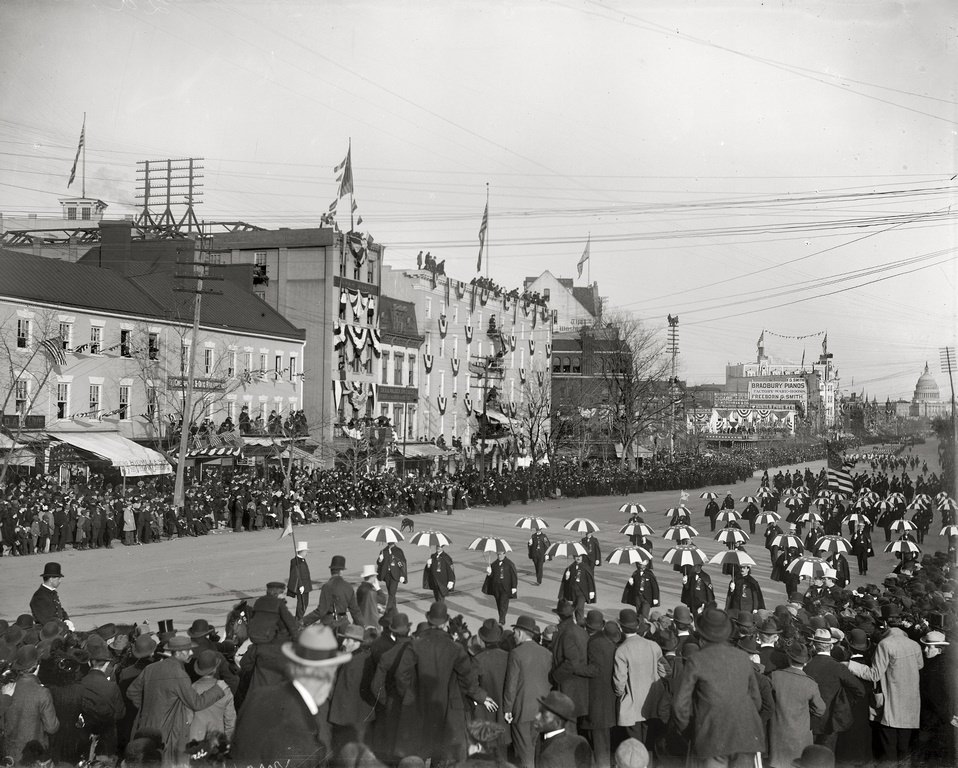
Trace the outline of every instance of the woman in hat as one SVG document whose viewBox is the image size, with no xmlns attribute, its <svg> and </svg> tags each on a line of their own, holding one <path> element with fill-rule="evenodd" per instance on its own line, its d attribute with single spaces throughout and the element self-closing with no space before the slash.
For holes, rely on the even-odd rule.
<svg viewBox="0 0 958 768">
<path fill-rule="evenodd" d="M 769 727 L 769 763 L 772 768 L 792 768 L 793 761 L 800 757 L 804 748 L 814 743 L 811 727 L 811 715 L 822 717 L 826 711 L 818 686 L 803 670 L 810 657 L 807 647 L 799 641 L 792 641 L 785 650 L 790 663 L 788 668 L 774 671 L 770 676 L 775 702 Z"/>
</svg>

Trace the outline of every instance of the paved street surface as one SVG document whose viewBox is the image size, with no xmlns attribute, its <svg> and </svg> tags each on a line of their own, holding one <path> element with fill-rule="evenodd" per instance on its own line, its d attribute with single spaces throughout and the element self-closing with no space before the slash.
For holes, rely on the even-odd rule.
<svg viewBox="0 0 958 768">
<path fill-rule="evenodd" d="M 251 533 L 223 533 L 129 548 L 117 543 L 112 550 L 73 551 L 41 556 L 5 557 L 0 560 L 0 616 L 10 618 L 29 611 L 28 603 L 46 560 L 59 560 L 66 576 L 60 588 L 62 602 L 80 631 L 109 621 L 126 623 L 172 619 L 179 630 L 202 616 L 221 628 L 234 602 L 263 594 L 267 580 L 286 580 L 293 545 L 290 537 L 280 540 L 278 529 Z M 617 496 L 548 501 L 455 511 L 451 517 L 442 513 L 414 516 L 416 530 L 441 529 L 453 542 L 448 551 L 454 559 L 458 586 L 447 602 L 452 615 L 462 612 L 473 632 L 485 617 L 496 616 L 493 598 L 480 594 L 488 556 L 465 549 L 476 535 L 504 536 L 516 550 L 510 555 L 520 573 L 519 597 L 510 607 L 509 619 L 529 612 L 541 622 L 551 623 L 561 575 L 569 560 L 560 559 L 547 563 L 544 583 L 537 587 L 525 547 L 529 532 L 516 529 L 513 524 L 521 515 L 537 515 L 548 520 L 550 540 L 578 540 L 580 536 L 561 529 L 563 523 L 574 517 L 587 517 L 599 524 L 603 559 L 615 547 L 629 543 L 617 530 L 627 521 L 617 509 L 629 499 L 643 504 L 650 510 L 645 519 L 659 535 L 668 527 L 664 511 L 679 502 L 679 491 L 662 491 L 629 497 Z M 399 525 L 399 517 L 385 520 L 361 520 L 296 527 L 296 537 L 309 543 L 309 563 L 317 591 L 328 576 L 329 559 L 336 553 L 347 557 L 347 579 L 357 584 L 361 565 L 375 562 L 380 546 L 360 540 L 363 529 L 378 522 Z M 430 550 L 402 543 L 409 565 L 410 583 L 400 588 L 399 603 L 414 623 L 421 621 L 432 595 L 421 588 L 421 572 Z M 731 491 L 740 510 L 739 498 L 758 490 L 760 472 L 751 480 L 731 486 L 715 486 L 689 491 L 693 522 L 700 534 L 694 542 L 711 556 L 725 547 L 714 540 L 703 512 L 706 502 L 698 497 L 704 490 Z M 617 615 L 622 588 L 633 567 L 604 563 L 596 572 L 598 606 L 609 619 Z M 769 609 L 785 601 L 781 583 L 769 581 L 770 560 L 758 527 L 755 539 L 746 548 L 758 564 L 753 573 L 761 585 Z M 679 604 L 680 575 L 660 560 L 669 543 L 657 537 L 654 541 L 655 569 L 661 589 L 663 609 Z M 873 538 L 877 556 L 871 560 L 868 577 L 860 578 L 851 557 L 852 588 L 865 581 L 878 581 L 895 566 L 893 555 L 883 554 L 884 536 L 880 529 Z M 723 608 L 728 581 L 718 566 L 708 566 L 719 606 Z M 926 458 L 931 469 L 939 468 L 934 442 L 914 449 Z M 925 541 L 929 552 L 941 546 L 942 541 L 934 536 Z M 824 462 L 807 464 L 817 474 Z M 314 591 L 309 608 L 315 607 L 318 593 Z"/>
</svg>

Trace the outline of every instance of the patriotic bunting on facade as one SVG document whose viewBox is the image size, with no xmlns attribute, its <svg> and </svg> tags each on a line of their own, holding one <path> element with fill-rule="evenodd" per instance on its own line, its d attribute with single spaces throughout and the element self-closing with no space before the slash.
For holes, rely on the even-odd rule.
<svg viewBox="0 0 958 768">
<path fill-rule="evenodd" d="M 460 365 L 460 361 L 458 357 L 453 357 L 451 360 L 451 367 L 453 376 L 457 376 L 459 371 Z"/>
<path fill-rule="evenodd" d="M 458 299 L 462 299 L 465 294 L 465 288 L 466 284 L 461 281 L 455 281 L 455 285 L 456 293 Z"/>
<path fill-rule="evenodd" d="M 467 414 L 472 413 L 472 405 L 471 394 L 467 392 L 464 396 L 464 404 L 466 408 Z"/>
<path fill-rule="evenodd" d="M 446 410 L 447 402 L 447 397 L 440 395 L 437 398 L 437 403 L 440 414 L 444 414 Z"/>
<path fill-rule="evenodd" d="M 519 368 L 519 376 L 521 383 L 525 383 L 527 377 L 525 368 Z"/>
<path fill-rule="evenodd" d="M 512 418 L 516 418 L 518 411 L 518 404 L 514 402 L 509 402 L 509 411 Z"/>
<path fill-rule="evenodd" d="M 509 336 L 509 345 L 511 350 L 515 352 L 517 342 L 517 338 L 514 333 Z"/>
<path fill-rule="evenodd" d="M 487 302 L 488 298 L 488 289 L 482 288 L 480 292 L 480 301 L 481 305 L 485 306 Z"/>
<path fill-rule="evenodd" d="M 528 342 L 530 357 L 534 355 L 535 351 L 535 340 L 533 339 L 529 339 Z"/>
<path fill-rule="evenodd" d="M 539 387 L 540 386 L 542 386 L 544 382 L 544 373 L 541 371 L 536 371 L 536 375 Z"/>
<path fill-rule="evenodd" d="M 550 342 L 546 342 L 545 347 L 545 355 L 547 358 L 551 358 L 552 354 L 552 343 Z"/>
<path fill-rule="evenodd" d="M 465 338 L 467 343 L 471 343 L 473 336 L 473 327 L 470 322 L 465 325 Z"/>
<path fill-rule="evenodd" d="M 423 361 L 426 372 L 430 373 L 433 367 L 434 359 L 432 353 L 424 353 L 423 356 Z"/>
<path fill-rule="evenodd" d="M 475 311 L 476 296 L 477 288 L 474 282 L 471 284 L 472 290 L 471 289 L 470 308 L 470 314 Z"/>
<path fill-rule="evenodd" d="M 440 335 L 443 339 L 446 337 L 448 330 L 448 322 L 447 318 L 445 314 L 441 314 L 438 320 L 438 326 Z"/>
</svg>

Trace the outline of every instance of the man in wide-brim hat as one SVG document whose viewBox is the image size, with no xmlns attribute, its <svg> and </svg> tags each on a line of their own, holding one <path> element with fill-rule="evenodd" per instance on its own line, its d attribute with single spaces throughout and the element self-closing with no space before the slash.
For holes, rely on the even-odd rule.
<svg viewBox="0 0 958 768">
<path fill-rule="evenodd" d="M 284 765 L 289 761 L 298 764 L 306 754 L 319 765 L 329 757 L 329 746 L 322 741 L 317 720 L 320 709 L 330 696 L 338 668 L 350 660 L 351 653 L 340 651 L 333 630 L 326 625 L 314 624 L 304 629 L 295 641 L 284 643 L 281 650 L 287 661 L 287 680 L 277 685 L 264 686 L 251 693 L 241 710 L 232 746 L 232 755 L 239 764 L 257 765 L 277 762 Z"/>
</svg>

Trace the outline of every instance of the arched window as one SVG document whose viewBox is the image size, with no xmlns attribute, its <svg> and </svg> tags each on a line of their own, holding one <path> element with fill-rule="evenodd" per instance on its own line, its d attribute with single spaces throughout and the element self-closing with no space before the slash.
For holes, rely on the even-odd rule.
<svg viewBox="0 0 958 768">
<path fill-rule="evenodd" d="M 570 357 L 564 357 L 562 363 L 562 373 L 571 373 L 571 361 Z"/>
<path fill-rule="evenodd" d="M 554 356 L 553 358 L 552 373 L 561 373 L 561 362 L 559 356 Z"/>
<path fill-rule="evenodd" d="M 581 357 L 572 357 L 572 373 L 577 374 L 581 373 Z"/>
</svg>

